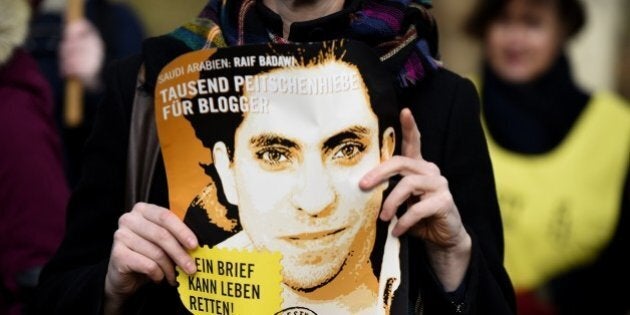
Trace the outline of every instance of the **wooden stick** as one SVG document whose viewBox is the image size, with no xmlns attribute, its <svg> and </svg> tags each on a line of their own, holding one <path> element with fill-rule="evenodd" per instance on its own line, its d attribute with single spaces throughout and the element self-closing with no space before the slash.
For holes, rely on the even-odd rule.
<svg viewBox="0 0 630 315">
<path fill-rule="evenodd" d="M 83 120 L 83 86 L 78 78 L 71 77 L 66 79 L 65 87 L 64 110 L 64 122 L 66 126 L 71 128 L 79 126 Z M 81 19 L 84 14 L 84 0 L 67 0 L 66 13 L 66 26 L 70 23 Z"/>
</svg>

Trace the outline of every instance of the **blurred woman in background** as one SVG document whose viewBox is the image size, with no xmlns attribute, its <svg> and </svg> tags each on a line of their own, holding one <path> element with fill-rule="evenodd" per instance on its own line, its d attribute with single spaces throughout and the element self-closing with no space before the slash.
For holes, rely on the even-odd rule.
<svg viewBox="0 0 630 315">
<path fill-rule="evenodd" d="M 467 32 L 483 42 L 483 74 L 478 85 L 483 103 L 483 117 L 494 167 L 505 232 L 506 266 L 517 291 L 520 314 L 626 314 L 628 307 L 623 290 L 612 289 L 608 283 L 627 283 L 629 260 L 623 250 L 628 248 L 627 228 L 629 200 L 628 179 L 628 158 L 630 150 L 630 108 L 627 102 L 608 92 L 586 93 L 575 84 L 566 55 L 567 42 L 581 29 L 585 21 L 584 9 L 577 0 L 481 0 L 467 23 Z"/>
<path fill-rule="evenodd" d="M 69 194 L 62 168 L 61 145 L 53 117 L 53 102 L 49 85 L 41 74 L 34 59 L 21 47 L 27 34 L 30 7 L 26 0 L 0 0 L 0 315 L 28 314 L 28 307 L 42 267 L 53 254 L 60 242 L 64 231 L 65 208 Z"/>
<path fill-rule="evenodd" d="M 66 176 L 71 187 L 75 187 L 80 176 L 84 145 L 93 126 L 98 103 L 104 94 L 103 82 L 105 68 L 113 61 L 140 52 L 141 43 L 145 36 L 142 23 L 132 7 L 123 2 L 104 0 L 85 0 L 85 17 L 67 24 L 63 20 L 68 0 L 42 0 L 31 21 L 31 28 L 25 47 L 36 60 L 42 72 L 52 88 L 56 122 L 61 132 Z M 67 77 L 75 77 L 82 83 L 85 93 L 83 99 L 83 120 L 78 126 L 67 126 L 63 120 L 65 93 L 64 84 Z"/>
</svg>

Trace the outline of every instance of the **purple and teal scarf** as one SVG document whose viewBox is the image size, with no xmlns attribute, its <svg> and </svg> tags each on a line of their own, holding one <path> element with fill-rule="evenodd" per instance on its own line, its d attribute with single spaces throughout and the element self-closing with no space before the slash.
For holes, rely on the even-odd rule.
<svg viewBox="0 0 630 315">
<path fill-rule="evenodd" d="M 421 81 L 440 66 L 437 56 L 437 34 L 435 21 L 429 11 L 431 1 L 423 0 L 364 0 L 359 3 L 357 10 L 351 12 L 350 23 L 344 31 L 345 36 L 350 39 L 361 39 L 370 38 L 370 44 L 380 56 L 382 62 L 394 64 L 401 87 L 407 87 Z M 258 19 L 259 12 L 256 8 L 256 0 L 210 0 L 199 15 L 192 21 L 176 29 L 169 35 L 183 42 L 190 48 L 194 50 L 209 48 L 273 42 L 278 43 L 287 42 L 278 34 L 274 34 L 260 25 L 251 21 Z"/>
</svg>

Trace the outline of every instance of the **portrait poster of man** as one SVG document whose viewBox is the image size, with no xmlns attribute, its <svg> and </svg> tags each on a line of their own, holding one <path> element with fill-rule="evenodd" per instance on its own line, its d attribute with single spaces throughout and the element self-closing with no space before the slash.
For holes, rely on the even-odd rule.
<svg viewBox="0 0 630 315">
<path fill-rule="evenodd" d="M 197 235 L 201 248 L 191 252 L 198 272 L 191 276 L 179 271 L 178 289 L 182 303 L 193 314 L 406 314 L 407 300 L 406 266 L 401 266 L 405 253 L 398 238 L 392 237 L 388 230 L 394 224 L 377 219 L 390 183 L 385 183 L 367 192 L 359 189 L 359 181 L 367 172 L 396 153 L 400 137 L 395 87 L 390 72 L 382 67 L 375 53 L 361 43 L 348 40 L 306 44 L 269 44 L 202 50 L 182 55 L 167 65 L 159 74 L 155 94 L 155 112 L 159 139 L 167 176 L 170 207 Z"/>
</svg>

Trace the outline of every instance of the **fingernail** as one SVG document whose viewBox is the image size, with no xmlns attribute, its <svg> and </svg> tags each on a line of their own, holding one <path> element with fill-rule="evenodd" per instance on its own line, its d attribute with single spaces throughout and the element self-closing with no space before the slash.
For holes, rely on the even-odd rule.
<svg viewBox="0 0 630 315">
<path fill-rule="evenodd" d="M 370 183 L 370 178 L 367 176 L 366 176 L 360 180 L 359 184 L 360 186 L 366 188 L 364 187 L 369 187 Z"/>
<path fill-rule="evenodd" d="M 185 264 L 184 268 L 188 274 L 193 274 L 197 271 L 196 268 L 195 264 L 191 261 L 190 261 Z"/>
<path fill-rule="evenodd" d="M 193 249 L 197 247 L 197 242 L 195 238 L 193 237 L 191 237 L 187 239 L 187 243 L 190 249 Z"/>
<path fill-rule="evenodd" d="M 392 236 L 397 237 L 401 236 L 400 235 L 400 231 L 399 233 L 398 229 L 394 228 L 392 231 Z"/>
</svg>

